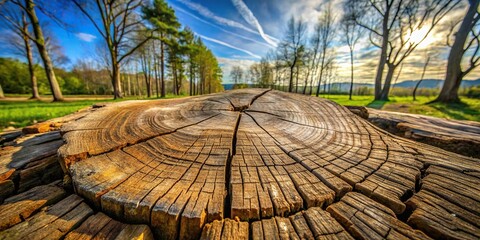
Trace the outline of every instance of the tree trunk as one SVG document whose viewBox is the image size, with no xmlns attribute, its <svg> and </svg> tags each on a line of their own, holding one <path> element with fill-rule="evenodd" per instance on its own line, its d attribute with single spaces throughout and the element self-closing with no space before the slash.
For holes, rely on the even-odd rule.
<svg viewBox="0 0 480 240">
<path fill-rule="evenodd" d="M 121 88 L 120 69 L 120 64 L 116 61 L 112 61 L 112 82 L 114 90 L 113 96 L 114 94 L 114 99 L 122 98 L 123 97 L 121 92 L 122 92 Z"/>
<path fill-rule="evenodd" d="M 296 70 L 296 78 L 295 89 L 295 93 L 298 93 L 298 86 L 299 72 L 299 66 L 297 63 Z"/>
<path fill-rule="evenodd" d="M 293 63 L 290 67 L 290 71 L 289 84 L 289 90 L 287 91 L 292 92 L 293 90 L 293 70 L 295 67 L 297 59 L 295 55 L 295 57 Z"/>
<path fill-rule="evenodd" d="M 165 87 L 164 70 L 164 44 L 165 43 L 161 42 L 161 55 L 160 59 L 161 63 L 161 97 L 164 98 L 166 94 L 165 93 Z"/>
<path fill-rule="evenodd" d="M 131 80 L 130 76 L 131 78 L 130 74 L 127 74 L 127 92 L 130 97 L 132 94 Z"/>
<path fill-rule="evenodd" d="M 374 88 L 375 100 L 381 100 L 382 96 L 382 83 L 383 73 L 387 58 L 388 43 L 389 33 L 388 25 L 389 23 L 390 8 L 387 3 L 387 8 L 386 13 L 383 19 L 382 28 L 382 40 L 381 53 L 375 79 Z"/>
<path fill-rule="evenodd" d="M 349 93 L 349 100 L 352 100 L 353 85 L 354 79 L 354 63 L 353 54 L 353 50 L 354 49 L 350 48 L 350 57 L 351 73 L 351 79 Z"/>
<path fill-rule="evenodd" d="M 320 96 L 319 95 L 321 83 L 323 75 L 323 71 L 325 67 L 325 54 L 326 48 L 323 48 L 321 59 L 321 64 L 320 68 L 322 69 L 320 69 L 319 82 L 317 88 L 316 97 Z"/>
<path fill-rule="evenodd" d="M 30 75 L 30 79 L 32 91 L 32 97 L 29 99 L 40 99 L 38 88 L 37 80 L 34 69 L 33 60 L 33 56 L 29 38 L 27 34 L 25 34 L 29 32 L 28 28 L 28 24 L 24 12 L 22 12 L 22 17 L 23 31 L 22 35 L 24 42 L 25 49 L 27 57 L 29 71 Z"/>
<path fill-rule="evenodd" d="M 193 81 L 193 69 L 192 62 L 190 62 L 189 70 L 190 76 L 190 89 L 189 93 L 191 97 L 193 94 L 193 88 L 194 90 Z"/>
<path fill-rule="evenodd" d="M 471 25 L 476 14 L 480 1 L 476 0 L 470 1 L 470 6 L 464 19 L 458 31 L 455 35 L 455 40 L 453 44 L 448 58 L 446 78 L 443 86 L 439 95 L 433 102 L 442 102 L 446 103 L 453 102 L 460 102 L 458 94 L 458 90 L 460 86 L 462 80 L 464 76 L 464 73 L 461 68 L 461 63 L 464 52 L 464 47 L 469 33 L 472 28 Z"/>
<path fill-rule="evenodd" d="M 427 67 L 430 59 L 430 56 L 428 56 L 424 66 L 423 68 L 423 72 L 422 73 L 421 78 L 417 83 L 415 86 L 415 87 L 412 94 L 414 102 L 415 100 L 416 102 L 416 92 L 421 82 L 423 81 L 426 70 Z"/>
<path fill-rule="evenodd" d="M 389 64 L 384 86 L 381 92 L 380 97 L 381 98 L 375 100 L 389 101 L 389 97 L 388 99 L 391 83 L 391 79 L 392 81 L 393 75 L 395 70 L 398 65 Z"/>
<path fill-rule="evenodd" d="M 0 98 L 4 98 L 4 93 L 2 88 L 0 84 Z"/>
<path fill-rule="evenodd" d="M 26 12 L 29 18 L 32 25 L 36 40 L 35 42 L 38 49 L 40 55 L 42 59 L 47 78 L 50 84 L 51 91 L 53 96 L 53 101 L 63 101 L 64 99 L 62 94 L 54 72 L 53 65 L 45 45 L 45 41 L 41 27 L 34 8 L 35 5 L 32 0 L 25 0 L 26 6 Z"/>
</svg>

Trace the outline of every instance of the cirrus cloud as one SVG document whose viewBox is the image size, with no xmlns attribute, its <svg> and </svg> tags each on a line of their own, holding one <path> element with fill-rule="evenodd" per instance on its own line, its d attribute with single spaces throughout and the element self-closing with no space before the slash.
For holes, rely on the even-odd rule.
<svg viewBox="0 0 480 240">
<path fill-rule="evenodd" d="M 75 33 L 75 36 L 79 39 L 86 42 L 90 42 L 94 41 L 97 37 L 93 35 L 87 33 L 77 32 L 79 33 Z"/>
</svg>

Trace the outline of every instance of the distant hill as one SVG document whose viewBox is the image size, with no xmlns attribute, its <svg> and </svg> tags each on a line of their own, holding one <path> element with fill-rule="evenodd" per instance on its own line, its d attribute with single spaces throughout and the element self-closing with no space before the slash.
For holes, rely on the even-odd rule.
<svg viewBox="0 0 480 240">
<path fill-rule="evenodd" d="M 419 88 L 427 88 L 432 89 L 437 88 L 441 88 L 443 84 L 444 80 L 434 79 L 425 79 L 420 83 Z M 350 87 L 350 82 L 341 82 L 339 83 L 333 83 L 330 88 L 342 92 L 348 92 Z M 414 88 L 419 80 L 408 80 L 395 84 L 394 87 L 409 88 Z M 464 80 L 461 84 L 461 88 L 468 87 L 476 86 L 480 86 L 480 78 L 475 80 Z M 353 88 L 355 89 L 360 87 L 364 87 L 373 88 L 375 84 L 365 83 L 354 83 Z M 223 84 L 225 90 L 229 90 L 233 89 L 234 84 Z M 321 87 L 323 90 L 323 83 Z"/>
<path fill-rule="evenodd" d="M 435 79 L 425 79 L 420 83 L 419 88 L 438 88 L 442 87 L 444 81 L 443 80 Z M 417 83 L 420 80 L 408 80 L 395 84 L 395 87 L 412 88 L 414 88 Z M 466 80 L 462 81 L 461 85 L 462 89 L 464 87 L 468 87 L 480 85 L 480 79 L 476 79 L 478 80 Z"/>
</svg>

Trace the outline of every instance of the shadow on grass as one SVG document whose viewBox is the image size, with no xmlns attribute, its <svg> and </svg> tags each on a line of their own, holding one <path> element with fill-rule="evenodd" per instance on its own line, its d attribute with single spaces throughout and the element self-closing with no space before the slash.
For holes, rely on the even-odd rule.
<svg viewBox="0 0 480 240">
<path fill-rule="evenodd" d="M 432 103 L 428 104 L 428 105 L 437 110 L 449 116 L 450 118 L 462 120 L 468 120 L 467 116 L 465 115 L 478 116 L 480 115 L 480 111 L 478 109 L 472 108 L 469 104 L 462 102 L 458 103 L 451 103 L 447 104 L 441 103 Z"/>
<path fill-rule="evenodd" d="M 377 109 L 382 109 L 383 107 L 387 102 L 388 101 L 377 100 L 375 100 L 367 104 L 367 107 Z"/>
</svg>

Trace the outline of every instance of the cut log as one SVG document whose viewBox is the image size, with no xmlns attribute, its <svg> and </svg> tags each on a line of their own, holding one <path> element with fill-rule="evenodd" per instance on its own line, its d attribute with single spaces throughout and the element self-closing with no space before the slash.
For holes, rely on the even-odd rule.
<svg viewBox="0 0 480 240">
<path fill-rule="evenodd" d="M 413 211 L 410 224 L 428 225 L 441 224 L 443 220 L 424 223 L 414 213 L 422 209 L 418 200 L 414 197 L 417 191 L 430 191 L 432 187 L 426 183 L 433 175 L 423 179 L 426 169 L 440 168 L 462 173 L 469 177 L 480 177 L 480 159 L 466 157 L 392 135 L 376 127 L 337 104 L 324 99 L 261 89 L 248 89 L 182 99 L 122 102 L 105 106 L 73 122 L 64 124 L 61 130 L 65 143 L 58 151 L 63 167 L 72 178 L 75 192 L 103 212 L 125 222 L 150 225 L 156 238 L 171 239 L 223 238 L 223 234 L 239 233 L 237 237 L 247 232 L 247 236 L 290 238 L 347 238 L 351 236 L 362 238 L 429 238 L 400 220 L 395 215 L 406 217 Z M 436 199 L 454 204 L 464 201 L 478 204 L 478 200 L 467 192 L 474 186 L 465 185 L 453 194 L 443 191 Z M 462 206 L 478 216 L 477 207 Z M 331 215 L 317 207 L 327 208 Z M 452 180 L 441 180 L 448 183 Z"/>
<path fill-rule="evenodd" d="M 368 108 L 368 120 L 380 127 L 385 129 L 390 132 L 398 135 L 404 137 L 464 155 L 480 158 L 480 123 L 472 121 L 457 120 L 453 120 L 413 114 L 401 113 L 379 110 Z"/>
</svg>

